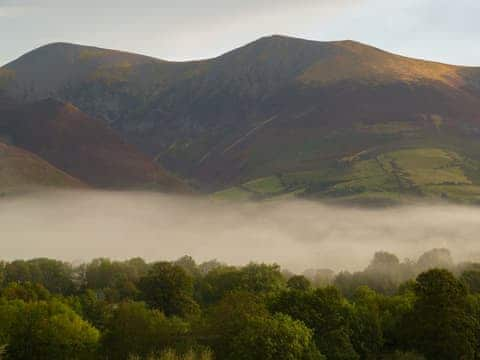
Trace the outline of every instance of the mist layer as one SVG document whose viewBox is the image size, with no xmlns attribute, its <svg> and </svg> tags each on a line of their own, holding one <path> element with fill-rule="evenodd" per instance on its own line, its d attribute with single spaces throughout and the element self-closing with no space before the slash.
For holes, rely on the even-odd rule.
<svg viewBox="0 0 480 360">
<path fill-rule="evenodd" d="M 302 271 L 308 268 L 323 268 L 355 270 L 365 267 L 376 250 L 388 251 L 396 254 L 401 258 L 414 258 L 425 251 L 441 247 L 450 249 L 456 261 L 480 260 L 480 208 L 445 205 L 423 205 L 374 210 L 328 206 L 316 202 L 294 201 L 232 204 L 203 199 L 160 195 L 153 193 L 136 193 L 84 191 L 80 192 L 53 192 L 0 200 L 1 258 L 7 260 L 46 257 L 75 261 L 84 261 L 100 257 L 119 259 L 142 257 L 149 261 L 172 260 L 187 254 L 199 261 L 214 259 L 239 266 L 251 261 L 277 263 L 294 271 Z"/>
</svg>

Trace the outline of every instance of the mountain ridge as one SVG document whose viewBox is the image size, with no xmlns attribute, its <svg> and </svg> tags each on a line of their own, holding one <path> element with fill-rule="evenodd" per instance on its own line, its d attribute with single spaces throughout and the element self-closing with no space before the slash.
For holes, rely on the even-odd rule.
<svg viewBox="0 0 480 360">
<path fill-rule="evenodd" d="M 44 82 L 31 74 L 50 73 L 41 62 L 29 62 L 28 71 L 20 71 L 28 61 L 21 66 L 14 62 L 2 70 L 25 80 L 31 86 L 9 85 L 3 87 L 21 100 L 39 97 L 42 92 L 73 104 L 91 116 L 100 119 L 120 133 L 125 141 L 134 145 L 179 176 L 195 183 L 203 191 L 215 191 L 277 174 L 287 174 L 343 166 L 355 168 L 357 160 L 347 164 L 343 159 L 356 158 L 356 154 L 371 154 L 371 161 L 380 153 L 389 154 L 403 148 L 443 149 L 476 162 L 480 156 L 476 145 L 480 127 L 480 68 L 451 65 L 405 57 L 353 41 L 322 42 L 278 36 L 265 37 L 212 59 L 197 61 L 177 62 L 145 60 L 143 56 L 125 63 L 133 54 L 102 57 L 88 56 L 77 61 L 81 64 L 71 68 L 64 64 L 58 67 L 71 81 Z M 48 55 L 42 62 L 48 63 Z"/>
</svg>

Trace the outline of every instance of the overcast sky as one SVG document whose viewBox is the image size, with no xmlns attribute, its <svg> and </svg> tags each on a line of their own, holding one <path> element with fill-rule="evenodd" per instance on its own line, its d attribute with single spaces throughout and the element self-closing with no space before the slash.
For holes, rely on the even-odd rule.
<svg viewBox="0 0 480 360">
<path fill-rule="evenodd" d="M 480 65 L 480 48 L 477 43 L 480 38 L 480 0 L 231 0 L 4 0 L 0 0 L 0 65 L 12 60 L 33 48 L 52 42 L 63 41 L 131 51 L 170 60 L 181 60 L 213 57 L 263 36 L 274 34 L 282 34 L 324 41 L 344 39 L 352 39 L 405 55 L 450 63 L 470 65 Z"/>
</svg>

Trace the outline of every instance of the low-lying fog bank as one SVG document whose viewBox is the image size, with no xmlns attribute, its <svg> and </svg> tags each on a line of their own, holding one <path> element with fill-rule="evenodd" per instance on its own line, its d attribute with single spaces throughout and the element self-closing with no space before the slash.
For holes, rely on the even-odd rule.
<svg viewBox="0 0 480 360">
<path fill-rule="evenodd" d="M 45 257 L 76 261 L 84 261 L 99 257 L 122 259 L 140 256 L 150 261 L 161 260 L 173 260 L 187 253 L 199 261 L 215 259 L 231 264 L 241 265 L 251 261 L 277 263 L 298 273 L 308 268 L 323 268 L 357 270 L 366 266 L 376 251 L 381 250 L 395 253 L 401 258 L 415 258 L 425 251 L 441 247 L 450 249 L 456 261 L 480 260 L 480 208 L 445 205 L 423 205 L 383 209 L 351 209 L 329 206 L 307 201 L 290 201 L 270 203 L 249 203 L 237 204 L 216 202 L 206 199 L 178 197 L 147 193 L 135 193 L 85 191 L 79 192 L 52 192 L 0 200 L 1 258 L 7 260 Z"/>
</svg>

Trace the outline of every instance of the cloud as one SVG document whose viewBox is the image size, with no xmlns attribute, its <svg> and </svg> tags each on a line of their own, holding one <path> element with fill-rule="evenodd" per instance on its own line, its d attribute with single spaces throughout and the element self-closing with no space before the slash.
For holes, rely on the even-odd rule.
<svg viewBox="0 0 480 360">
<path fill-rule="evenodd" d="M 326 24 L 338 13 L 365 0 L 249 0 L 205 0 L 200 2 L 196 0 L 140 0 L 133 2 L 129 0 L 87 0 L 79 1 L 49 0 L 15 0 L 5 1 L 0 0 L 0 15 L 15 17 L 15 22 L 0 24 L 0 32 L 8 31 L 16 34 L 15 41 L 11 40 L 11 44 L 3 44 L 3 57 L 10 47 L 22 47 L 26 51 L 50 42 L 59 41 L 74 42 L 138 52 L 166 59 L 183 60 L 213 57 L 266 35 L 279 34 L 302 36 L 321 21 Z"/>
<path fill-rule="evenodd" d="M 1 6 L 0 4 L 0 17 L 6 17 L 13 18 L 23 16 L 26 14 L 29 9 L 28 7 L 14 6 Z"/>
</svg>

